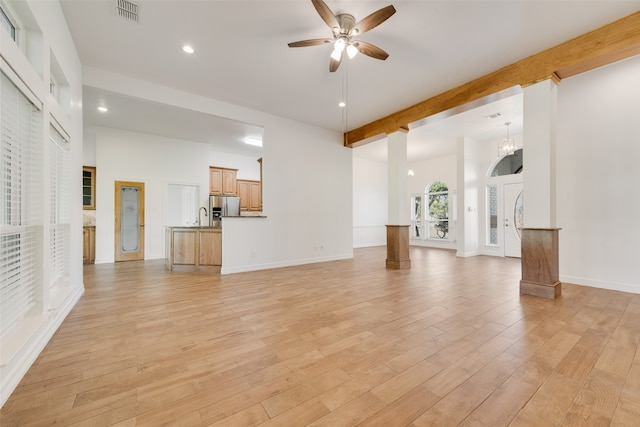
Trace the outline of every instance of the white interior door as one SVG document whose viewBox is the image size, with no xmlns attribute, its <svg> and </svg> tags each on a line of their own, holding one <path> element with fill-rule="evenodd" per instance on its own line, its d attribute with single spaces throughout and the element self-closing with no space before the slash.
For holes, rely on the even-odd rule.
<svg viewBox="0 0 640 427">
<path fill-rule="evenodd" d="M 521 232 L 520 230 L 523 226 L 523 183 L 504 184 L 503 210 L 504 246 L 504 256 L 521 258 Z"/>
</svg>

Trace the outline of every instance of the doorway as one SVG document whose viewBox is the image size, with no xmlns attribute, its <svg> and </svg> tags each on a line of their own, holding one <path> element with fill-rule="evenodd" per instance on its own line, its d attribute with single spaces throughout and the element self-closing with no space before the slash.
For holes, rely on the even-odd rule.
<svg viewBox="0 0 640 427">
<path fill-rule="evenodd" d="M 504 256 L 519 258 L 521 257 L 521 229 L 523 226 L 523 183 L 510 183 L 503 186 L 504 195 L 503 200 L 503 225 L 504 247 Z"/>
<path fill-rule="evenodd" d="M 114 214 L 115 220 L 115 261 L 144 260 L 144 183 L 134 182 L 115 181 L 115 210 Z"/>
</svg>

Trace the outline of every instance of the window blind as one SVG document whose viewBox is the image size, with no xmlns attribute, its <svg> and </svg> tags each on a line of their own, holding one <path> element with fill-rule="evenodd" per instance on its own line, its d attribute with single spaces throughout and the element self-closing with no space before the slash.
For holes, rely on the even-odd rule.
<svg viewBox="0 0 640 427">
<path fill-rule="evenodd" d="M 70 179 L 69 162 L 69 143 L 54 126 L 50 125 L 49 151 L 50 171 L 49 181 L 50 217 L 49 261 L 50 286 L 54 286 L 61 278 L 68 277 L 70 260 L 69 250 L 70 240 L 70 214 L 69 209 L 70 205 L 69 194 Z"/>
<path fill-rule="evenodd" d="M 39 208 L 42 200 L 42 114 L 18 89 L 2 71 L 0 77 L 0 288 L 0 339 L 16 326 L 36 305 L 42 290 L 41 286 L 42 264 L 42 216 Z"/>
</svg>

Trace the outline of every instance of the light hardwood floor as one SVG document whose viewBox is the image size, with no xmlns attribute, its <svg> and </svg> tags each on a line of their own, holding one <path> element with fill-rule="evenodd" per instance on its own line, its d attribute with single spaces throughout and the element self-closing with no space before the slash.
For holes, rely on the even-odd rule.
<svg viewBox="0 0 640 427">
<path fill-rule="evenodd" d="M 411 270 L 385 270 L 385 248 L 356 249 L 355 259 L 225 276 L 168 272 L 161 261 L 131 262 L 85 267 L 86 292 L 0 412 L 2 427 L 38 425 L 145 426 L 169 425 L 272 426 L 419 426 L 480 425 L 488 426 L 615 425 L 636 426 L 640 417 L 640 295 L 563 284 L 563 295 L 555 301 L 519 295 L 520 260 L 485 257 L 457 258 L 452 251 L 417 248 L 411 249 Z"/>
</svg>

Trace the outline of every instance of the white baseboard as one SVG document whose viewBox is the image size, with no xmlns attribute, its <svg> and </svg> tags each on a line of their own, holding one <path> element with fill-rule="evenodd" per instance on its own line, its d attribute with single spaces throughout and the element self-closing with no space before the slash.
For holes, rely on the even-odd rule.
<svg viewBox="0 0 640 427">
<path fill-rule="evenodd" d="M 353 253 L 346 254 L 326 257 L 324 257 L 303 259 L 280 262 L 257 264 L 234 267 L 226 267 L 223 265 L 221 269 L 221 274 L 229 274 L 253 271 L 287 267 L 310 264 L 333 261 L 353 258 Z"/>
<path fill-rule="evenodd" d="M 602 281 L 595 280 L 572 276 L 560 275 L 559 279 L 561 283 L 567 283 L 597 288 L 619 291 L 640 294 L 640 285 L 636 284 Z"/>
</svg>

